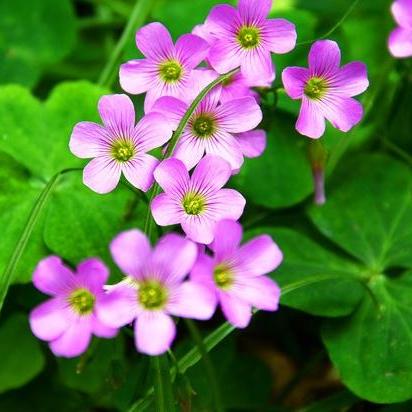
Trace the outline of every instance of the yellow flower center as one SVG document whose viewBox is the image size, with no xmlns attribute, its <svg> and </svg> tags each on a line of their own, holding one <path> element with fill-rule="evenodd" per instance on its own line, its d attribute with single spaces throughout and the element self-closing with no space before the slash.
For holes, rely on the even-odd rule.
<svg viewBox="0 0 412 412">
<path fill-rule="evenodd" d="M 159 69 L 159 73 L 162 80 L 168 83 L 173 83 L 177 82 L 182 78 L 183 74 L 183 68 L 181 64 L 177 61 L 175 60 L 168 60 L 160 64 Z"/>
<path fill-rule="evenodd" d="M 255 48 L 259 45 L 261 36 L 261 33 L 259 28 L 252 26 L 244 26 L 242 27 L 241 27 L 237 34 L 237 39 L 242 48 L 247 49 L 251 49 Z"/>
<path fill-rule="evenodd" d="M 214 275 L 213 273 L 215 284 L 221 289 L 226 290 L 230 288 L 232 286 L 234 278 L 233 279 L 233 274 L 230 269 L 227 265 L 221 264 L 222 265 L 217 265 L 214 270 Z"/>
<path fill-rule="evenodd" d="M 325 95 L 327 91 L 329 86 L 327 81 L 323 78 L 319 77 L 311 77 L 306 83 L 304 90 L 305 95 L 311 99 L 315 99 L 316 100 L 320 99 Z"/>
<path fill-rule="evenodd" d="M 203 196 L 199 194 L 195 193 L 189 193 L 184 196 L 183 201 L 183 207 L 185 211 L 188 215 L 198 215 L 202 213 L 200 212 L 203 212 L 205 208 L 205 200 Z"/>
<path fill-rule="evenodd" d="M 114 142 L 111 148 L 111 151 L 113 158 L 120 162 L 126 162 L 132 158 L 136 153 L 135 147 L 132 141 L 130 140 L 123 139 L 118 141 Z"/>
<path fill-rule="evenodd" d="M 168 298 L 168 294 L 166 288 L 161 285 L 159 281 L 153 280 L 141 282 L 138 291 L 138 300 L 141 305 L 147 310 L 158 310 L 163 308 L 167 302 Z"/>
<path fill-rule="evenodd" d="M 75 312 L 81 315 L 87 315 L 92 313 L 94 307 L 95 301 L 95 296 L 88 290 L 84 288 L 79 288 L 72 292 L 67 299 L 69 304 Z"/>
<path fill-rule="evenodd" d="M 192 122 L 192 131 L 196 137 L 202 138 L 206 138 L 212 136 L 216 130 L 216 120 L 210 115 L 206 114 L 202 114 L 194 118 Z"/>
</svg>

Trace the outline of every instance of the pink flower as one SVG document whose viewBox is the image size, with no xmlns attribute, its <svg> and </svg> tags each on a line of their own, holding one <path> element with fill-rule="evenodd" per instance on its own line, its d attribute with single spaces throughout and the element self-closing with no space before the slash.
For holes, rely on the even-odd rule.
<svg viewBox="0 0 412 412">
<path fill-rule="evenodd" d="M 97 313 L 105 322 L 113 327 L 119 327 L 134 322 L 135 336 L 135 343 L 138 351 L 151 355 L 159 355 L 169 349 L 176 334 L 175 323 L 170 315 L 200 319 L 208 319 L 214 314 L 213 294 L 203 285 L 193 281 L 183 281 L 192 268 L 197 256 L 197 248 L 194 243 L 176 234 L 168 234 L 161 238 L 155 248 L 151 249 L 149 241 L 145 235 L 138 230 L 129 230 L 118 235 L 112 242 L 110 247 L 113 258 L 121 270 L 128 276 L 129 282 L 122 282 L 111 288 L 97 306 Z"/>
<path fill-rule="evenodd" d="M 336 42 L 329 40 L 322 40 L 314 43 L 311 48 L 309 55 L 309 68 L 295 67 L 287 67 L 282 74 L 282 79 L 287 94 L 293 99 L 302 99 L 302 105 L 296 127 L 299 133 L 312 138 L 320 138 L 325 132 L 325 119 L 329 120 L 335 127 L 342 131 L 347 132 L 360 121 L 363 115 L 363 106 L 352 97 L 364 92 L 369 86 L 366 66 L 361 62 L 352 62 L 340 68 L 340 49 Z"/>
<path fill-rule="evenodd" d="M 191 177 L 183 163 L 177 159 L 167 159 L 160 164 L 155 171 L 155 179 L 165 192 L 157 196 L 150 205 L 154 219 L 158 225 L 163 226 L 181 224 L 184 231 L 189 238 L 199 243 L 208 244 L 213 241 L 216 222 L 225 218 L 237 220 L 242 214 L 246 202 L 242 195 L 233 189 L 221 189 L 231 176 L 231 169 L 229 164 L 220 157 L 208 155 L 202 159 L 194 170 Z"/>
<path fill-rule="evenodd" d="M 101 321 L 100 317 L 96 314 L 95 307 L 104 295 L 103 286 L 109 275 L 108 269 L 99 259 L 89 259 L 79 264 L 75 274 L 63 264 L 61 259 L 56 256 L 50 256 L 40 261 L 33 275 L 33 282 L 37 289 L 52 297 L 50 299 L 36 307 L 30 314 L 30 325 L 34 335 L 40 339 L 48 342 L 53 353 L 58 356 L 67 357 L 76 357 L 86 351 L 93 334 L 100 337 L 110 338 L 116 335 L 118 329 L 109 327 Z"/>
<path fill-rule="evenodd" d="M 205 153 L 219 156 L 229 162 L 233 170 L 238 170 L 243 163 L 243 156 L 241 148 L 233 134 L 251 131 L 262 121 L 262 113 L 260 108 L 253 97 L 242 97 L 220 104 L 221 88 L 217 86 L 203 99 L 191 117 L 177 144 L 172 157 L 182 160 L 189 169 L 193 168 L 200 160 Z M 175 130 L 188 108 L 188 104 L 173 97 L 161 97 L 154 105 L 152 111 L 164 114 L 172 128 Z"/>
<path fill-rule="evenodd" d="M 215 227 L 215 239 L 211 246 L 213 257 L 203 253 L 199 253 L 198 259 L 191 272 L 190 279 L 204 285 L 215 292 L 215 303 L 220 302 L 224 314 L 230 323 L 237 327 L 242 328 L 246 327 L 250 321 L 253 307 L 268 311 L 276 311 L 279 304 L 280 290 L 276 283 L 268 277 L 264 275 L 274 270 L 282 262 L 282 252 L 270 237 L 266 235 L 259 236 L 240 246 L 242 235 L 242 228 L 239 223 L 229 220 L 222 220 Z"/>
<path fill-rule="evenodd" d="M 410 57 L 412 56 L 412 0 L 396 0 L 392 5 L 391 9 L 394 17 L 399 26 L 391 32 L 389 39 L 389 49 L 393 56 L 401 58 Z"/>
<path fill-rule="evenodd" d="M 143 117 L 137 125 L 135 125 L 135 113 L 133 104 L 128 96 L 122 94 L 103 96 L 99 101 L 99 112 L 103 122 L 103 126 L 90 122 L 80 122 L 74 127 L 69 144 L 71 152 L 81 158 L 93 158 L 84 169 L 83 179 L 86 186 L 98 193 L 107 193 L 111 191 L 117 186 L 122 173 L 131 184 L 143 191 L 147 191 L 153 183 L 153 172 L 158 164 L 158 160 L 147 152 L 164 144 L 171 138 L 172 132 L 165 119 L 161 114 L 155 113 Z"/>
<path fill-rule="evenodd" d="M 208 17 L 205 24 L 207 30 L 214 36 L 215 40 L 212 45 L 208 56 L 208 60 L 214 69 L 220 73 L 225 73 L 240 66 L 243 74 L 250 84 L 264 86 L 273 81 L 275 77 L 275 73 L 270 53 L 287 53 L 295 47 L 297 35 L 293 24 L 283 19 L 267 19 L 272 5 L 272 0 L 239 0 L 237 9 L 228 5 L 219 5 L 213 8 Z"/>
<path fill-rule="evenodd" d="M 209 49 L 208 43 L 197 35 L 187 34 L 180 37 L 174 45 L 168 30 L 161 24 L 156 22 L 146 25 L 136 33 L 136 43 L 138 48 L 144 55 L 145 59 L 132 60 L 122 65 L 120 69 L 120 84 L 125 91 L 132 94 L 139 94 L 147 92 L 145 100 L 145 112 L 149 111 L 154 102 L 161 96 L 171 96 L 183 98 L 190 87 L 191 77 L 197 73 L 193 70 L 205 59 Z"/>
<path fill-rule="evenodd" d="M 258 93 L 254 91 L 251 87 L 255 85 L 249 84 L 247 80 L 242 73 L 238 72 L 222 83 L 222 88 L 221 92 L 220 101 L 222 103 L 230 102 L 230 101 L 244 97 L 252 97 L 259 103 L 260 98 Z"/>
</svg>

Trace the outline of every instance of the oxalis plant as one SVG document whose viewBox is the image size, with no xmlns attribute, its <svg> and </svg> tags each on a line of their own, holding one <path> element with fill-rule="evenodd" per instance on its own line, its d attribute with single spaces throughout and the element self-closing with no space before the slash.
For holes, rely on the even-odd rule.
<svg viewBox="0 0 412 412">
<path fill-rule="evenodd" d="M 156 22 L 145 24 L 152 9 L 152 1 L 139 0 L 129 16 L 128 23 L 96 85 L 68 83 L 57 87 L 45 103 L 39 103 L 21 86 L 3 86 L 0 91 L 0 116 L 6 109 L 7 116 L 0 128 L 1 188 L 5 195 L 0 197 L 2 236 L 9 240 L 0 255 L 4 270 L 0 280 L 0 308 L 3 304 L 11 284 L 31 281 L 39 293 L 27 304 L 23 295 L 16 301 L 28 311 L 29 335 L 25 315 L 13 314 L 0 328 L 5 352 L 15 351 L 18 359 L 0 373 L 0 390 L 16 389 L 36 376 L 50 353 L 58 357 L 67 386 L 95 395 L 94 380 L 110 383 L 103 406 L 128 412 L 155 411 L 295 410 L 283 402 L 299 381 L 299 374 L 286 385 L 274 401 L 278 410 L 227 402 L 225 381 L 212 350 L 226 347 L 233 331 L 247 328 L 257 312 L 298 309 L 323 320 L 319 327 L 323 344 L 344 389 L 325 401 L 299 411 L 344 411 L 365 400 L 384 405 L 412 399 L 412 220 L 410 155 L 384 137 L 381 144 L 392 157 L 370 145 L 372 152 L 347 156 L 342 167 L 335 166 L 348 149 L 354 130 L 360 130 L 354 148 L 369 144 L 368 135 L 391 132 L 388 122 L 400 115 L 391 102 L 406 101 L 404 88 L 410 87 L 410 65 L 403 59 L 389 94 L 385 83 L 396 59 L 412 56 L 412 1 L 396 0 L 391 7 L 397 26 L 388 37 L 388 63 L 382 64 L 379 85 L 362 104 L 357 98 L 369 88 L 367 65 L 356 56 L 346 56 L 333 36 L 359 4 L 355 0 L 325 36 L 297 43 L 299 27 L 284 17 L 272 17 L 272 0 L 239 0 L 237 5 L 221 4 L 211 7 L 205 20 L 174 41 L 166 25 Z M 275 61 L 298 50 L 308 58 L 306 66 L 292 59 L 277 73 Z M 122 62 L 124 48 L 136 31 L 136 59 Z M 238 378 L 247 386 L 269 380 L 240 369 Z M 271 208 L 284 208 L 303 203 L 304 213 L 272 215 Z M 295 131 L 274 113 L 277 107 L 295 122 Z M 117 73 L 122 93 L 109 93 Z M 378 114 L 376 122 L 359 124 L 375 110 Z M 12 379 L 7 368 L 26 371 Z M 32 335 L 48 345 L 47 354 Z M 91 405 L 67 410 L 93 410 Z M 322 349 L 315 363 L 327 357 Z M 279 153 L 279 165 L 270 154 Z M 190 373 L 197 368 L 200 381 Z M 313 192 L 313 200 L 302 203 Z"/>
</svg>

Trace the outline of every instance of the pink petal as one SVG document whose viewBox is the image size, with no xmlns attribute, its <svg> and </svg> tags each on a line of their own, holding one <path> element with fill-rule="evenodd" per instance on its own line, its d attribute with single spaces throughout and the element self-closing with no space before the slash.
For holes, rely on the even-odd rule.
<svg viewBox="0 0 412 412">
<path fill-rule="evenodd" d="M 61 336 L 68 327 L 70 323 L 70 316 L 64 304 L 61 300 L 55 298 L 46 301 L 35 308 L 31 312 L 29 318 L 31 330 L 36 337 L 42 340 L 49 341 L 53 340 Z"/>
<path fill-rule="evenodd" d="M 33 283 L 36 288 L 42 292 L 49 295 L 58 295 L 64 293 L 72 288 L 75 283 L 74 276 L 71 270 L 65 266 L 60 258 L 56 256 L 50 256 L 41 260 L 38 264 L 33 274 Z"/>
<path fill-rule="evenodd" d="M 182 280 L 191 270 L 196 260 L 198 251 L 196 246 L 194 243 L 180 235 L 171 233 L 163 236 L 158 242 L 153 252 L 152 258 L 154 263 L 158 266 L 166 268 L 169 275 L 168 282 L 175 283 Z"/>
<path fill-rule="evenodd" d="M 193 172 L 191 179 L 191 187 L 203 193 L 210 193 L 218 190 L 226 184 L 231 175 L 231 169 L 230 164 L 218 156 L 210 155 L 206 155 L 199 163 Z"/>
<path fill-rule="evenodd" d="M 172 135 L 172 129 L 168 120 L 162 113 L 148 113 L 140 120 L 135 129 L 136 142 L 138 150 L 146 152 L 162 146 L 169 141 Z"/>
<path fill-rule="evenodd" d="M 189 174 L 185 166 L 182 161 L 172 158 L 168 158 L 170 159 L 163 160 L 155 170 L 154 175 L 155 179 L 162 189 L 167 193 L 172 194 L 179 197 L 182 193 L 186 193 L 189 183 Z"/>
<path fill-rule="evenodd" d="M 302 104 L 296 126 L 297 131 L 301 134 L 315 139 L 320 138 L 324 134 L 325 130 L 325 122 L 324 117 L 321 111 L 314 101 L 312 101 L 304 96 L 302 100 Z"/>
<path fill-rule="evenodd" d="M 188 108 L 187 104 L 181 100 L 174 97 L 167 96 L 163 96 L 158 99 L 152 106 L 151 111 L 161 113 L 167 119 L 168 125 L 172 130 L 176 130 L 181 120 L 186 112 Z"/>
<path fill-rule="evenodd" d="M 216 221 L 206 215 L 186 215 L 181 223 L 183 230 L 190 239 L 198 243 L 203 244 L 209 244 L 213 241 L 214 237 L 214 230 Z"/>
<path fill-rule="evenodd" d="M 139 313 L 140 309 L 138 305 L 138 298 L 137 289 L 126 284 L 114 287 L 96 302 L 96 317 L 105 325 L 111 328 L 118 328 L 126 325 L 132 323 Z"/>
<path fill-rule="evenodd" d="M 200 139 L 193 136 L 190 132 L 186 131 L 182 135 L 173 152 L 173 157 L 182 161 L 187 169 L 190 170 L 199 163 L 203 156 L 205 152 L 205 148 L 207 143 L 204 139 Z"/>
<path fill-rule="evenodd" d="M 80 122 L 75 125 L 70 138 L 69 147 L 71 152 L 78 157 L 83 158 L 91 158 L 96 157 L 105 152 L 109 139 L 107 132 L 103 127 L 95 123 L 89 122 Z"/>
<path fill-rule="evenodd" d="M 312 76 L 332 76 L 338 71 L 340 64 L 341 55 L 340 50 L 338 45 L 335 41 L 327 40 L 320 40 L 315 42 L 312 46 L 310 50 L 308 59 L 309 63 L 309 68 Z"/>
<path fill-rule="evenodd" d="M 139 316 L 135 324 L 135 342 L 137 350 L 143 353 L 154 356 L 159 355 L 165 352 L 170 348 L 176 333 L 176 328 L 174 322 L 170 316 L 162 312 L 152 311 L 146 311 Z"/>
<path fill-rule="evenodd" d="M 153 87 L 148 90 L 145 96 L 144 107 L 144 112 L 147 113 L 151 112 L 154 104 L 159 98 L 167 94 L 166 92 L 165 94 L 165 88 L 164 84 L 160 83 L 158 83 Z M 175 94 L 177 94 L 177 92 L 178 88 L 176 86 L 176 90 Z"/>
<path fill-rule="evenodd" d="M 56 356 L 67 357 L 69 358 L 78 356 L 85 352 L 91 340 L 92 334 L 92 316 L 82 316 L 75 319 L 61 336 L 49 343 L 50 349 Z"/>
<path fill-rule="evenodd" d="M 120 66 L 119 77 L 121 88 L 128 93 L 133 94 L 139 94 L 144 93 L 153 88 L 158 79 L 157 66 L 152 61 L 144 59 L 138 59 L 136 60 L 131 60 L 125 63 Z"/>
<path fill-rule="evenodd" d="M 213 259 L 201 251 L 198 253 L 198 257 L 191 271 L 190 275 L 190 279 L 195 282 L 201 283 L 206 285 L 210 288 L 214 288 L 215 284 L 213 278 L 213 274 L 215 265 Z"/>
<path fill-rule="evenodd" d="M 237 222 L 233 220 L 225 219 L 220 221 L 216 224 L 214 237 L 214 241 L 210 247 L 214 252 L 217 260 L 221 260 L 229 256 L 237 249 L 240 244 L 243 234 L 242 226 Z"/>
<path fill-rule="evenodd" d="M 394 57 L 403 58 L 412 56 L 412 28 L 410 29 L 397 28 L 391 32 L 389 39 L 389 49 L 391 53 Z"/>
<path fill-rule="evenodd" d="M 231 289 L 231 293 L 240 299 L 259 309 L 269 311 L 275 311 L 278 309 L 280 294 L 280 289 L 274 281 L 268 277 L 264 276 L 259 277 L 239 279 Z"/>
<path fill-rule="evenodd" d="M 209 48 L 209 44 L 204 40 L 200 37 L 192 34 L 184 34 L 177 40 L 176 45 L 176 52 L 179 60 L 188 68 L 192 69 L 198 66 L 207 56 Z"/>
<path fill-rule="evenodd" d="M 238 5 L 239 13 L 242 18 L 242 20 L 250 24 L 254 22 L 258 21 L 267 17 L 272 7 L 272 0 L 239 0 Z"/>
<path fill-rule="evenodd" d="M 283 258 L 282 252 L 270 236 L 266 235 L 262 235 L 253 239 L 240 247 L 238 254 L 239 260 L 240 262 L 238 266 L 239 270 L 241 270 L 242 276 L 260 276 L 271 272 L 280 265 Z"/>
<path fill-rule="evenodd" d="M 99 337 L 104 338 L 112 338 L 116 336 L 118 332 L 118 329 L 109 327 L 102 323 L 100 319 L 99 319 L 94 315 L 92 315 L 92 330 L 93 334 Z"/>
<path fill-rule="evenodd" d="M 112 95 L 107 95 L 100 98 L 98 105 L 99 113 L 105 126 L 116 132 L 122 131 L 123 132 L 127 132 L 131 131 L 135 124 L 135 112 L 133 103 L 127 95 L 123 94 L 116 94 Z"/>
<path fill-rule="evenodd" d="M 217 297 L 213 289 L 208 288 L 206 285 L 192 281 L 186 281 L 174 290 L 167 308 L 168 311 L 175 316 L 204 320 L 210 319 L 213 315 L 216 309 L 217 301 Z"/>
<path fill-rule="evenodd" d="M 121 166 L 113 159 L 107 156 L 103 156 L 92 159 L 85 167 L 83 173 L 83 180 L 84 184 L 97 193 L 104 194 L 113 191 L 119 182 L 121 174 Z"/>
<path fill-rule="evenodd" d="M 363 116 L 363 107 L 358 101 L 352 98 L 343 98 L 339 96 L 331 95 L 326 100 L 319 103 L 325 117 L 338 129 L 344 132 L 348 132 L 352 127 L 359 123 Z"/>
<path fill-rule="evenodd" d="M 230 164 L 232 171 L 239 170 L 242 165 L 244 161 L 243 154 L 240 145 L 238 141 L 235 137 L 228 133 L 222 130 L 216 133 L 213 138 L 207 139 L 205 142 L 205 150 L 208 155 L 213 155 L 217 156 L 221 158 Z"/>
<path fill-rule="evenodd" d="M 397 0 L 392 4 L 391 9 L 392 13 L 396 21 L 401 27 L 406 28 L 412 29 L 412 0 Z"/>
<path fill-rule="evenodd" d="M 183 207 L 179 202 L 171 198 L 167 193 L 162 193 L 154 198 L 151 204 L 151 211 L 154 219 L 157 224 L 161 226 L 167 226 L 176 224 L 180 223 L 184 215 Z"/>
<path fill-rule="evenodd" d="M 228 72 L 233 69 L 239 67 L 241 62 L 241 54 L 240 47 L 236 43 L 225 38 L 221 38 L 216 41 L 211 47 L 208 58 L 212 67 L 219 73 L 223 74 Z"/>
<path fill-rule="evenodd" d="M 282 80 L 285 90 L 289 97 L 293 99 L 300 99 L 303 97 L 305 85 L 310 76 L 309 70 L 307 68 L 299 67 L 288 67 L 283 70 L 282 75 Z"/>
<path fill-rule="evenodd" d="M 147 192 L 151 187 L 154 181 L 154 176 L 153 178 L 154 171 L 159 164 L 159 160 L 151 155 L 144 153 L 136 155 L 136 157 L 122 164 L 122 171 L 126 179 L 135 187 L 143 191 L 143 192 Z"/>
<path fill-rule="evenodd" d="M 110 247 L 111 254 L 115 262 L 125 275 L 138 276 L 141 268 L 150 254 L 151 254 L 151 250 L 150 243 L 146 235 L 138 229 L 133 229 L 121 233 L 111 242 Z"/>
<path fill-rule="evenodd" d="M 251 305 L 244 301 L 239 299 L 234 295 L 230 293 L 223 292 L 219 292 L 219 297 L 223 313 L 228 321 L 234 326 L 238 328 L 244 328 L 248 326 L 250 322 L 252 314 Z"/>
<path fill-rule="evenodd" d="M 218 120 L 219 126 L 228 132 L 237 133 L 248 131 L 255 128 L 262 120 L 262 111 L 254 98 L 250 97 L 243 97 L 223 104 L 217 108 L 216 113 Z"/>
<path fill-rule="evenodd" d="M 361 62 L 352 62 L 347 64 L 341 68 L 334 78 L 330 80 L 331 87 L 333 87 L 333 93 L 341 95 L 345 97 L 350 97 L 355 96 L 364 92 L 368 88 L 369 84 L 367 73 L 367 68 L 365 64 Z"/>
<path fill-rule="evenodd" d="M 174 47 L 172 39 L 166 27 L 160 23 L 154 22 L 142 27 L 136 34 L 136 43 L 139 50 L 147 57 L 153 60 L 158 61 L 169 58 L 174 51 Z"/>
<path fill-rule="evenodd" d="M 296 29 L 294 24 L 284 19 L 270 19 L 266 20 L 264 28 L 264 41 L 267 46 L 271 52 L 281 54 L 289 52 L 295 48 L 297 36 Z"/>
<path fill-rule="evenodd" d="M 240 146 L 242 152 L 244 156 L 250 158 L 254 158 L 262 155 L 266 147 L 266 132 L 263 130 L 254 130 L 252 131 L 246 132 L 236 135 L 236 138 Z"/>
<path fill-rule="evenodd" d="M 103 291 L 103 286 L 108 279 L 109 275 L 109 270 L 101 260 L 96 258 L 91 258 L 81 262 L 77 267 L 77 273 L 76 277 L 78 282 L 88 288 L 95 293 L 99 293 Z"/>
<path fill-rule="evenodd" d="M 238 13 L 236 9 L 232 6 L 228 5 L 218 5 L 213 7 L 208 16 L 205 23 L 205 29 L 212 33 L 215 37 L 220 38 L 218 37 L 226 36 L 232 32 L 235 22 L 238 17 Z"/>
<path fill-rule="evenodd" d="M 252 50 L 244 53 L 241 62 L 241 71 L 244 76 L 250 84 L 253 84 L 257 86 L 267 87 L 267 85 L 273 82 L 275 78 L 275 71 L 271 57 L 270 52 L 264 49 L 258 49 Z"/>
<path fill-rule="evenodd" d="M 224 219 L 238 220 L 243 213 L 244 208 L 246 203 L 246 199 L 238 192 L 232 189 L 222 189 L 210 196 L 209 195 L 207 209 L 209 214 L 217 221 Z"/>
</svg>

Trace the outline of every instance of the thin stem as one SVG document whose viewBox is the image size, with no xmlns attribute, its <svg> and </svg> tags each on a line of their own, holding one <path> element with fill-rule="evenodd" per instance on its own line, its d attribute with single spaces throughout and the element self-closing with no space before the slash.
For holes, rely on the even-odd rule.
<svg viewBox="0 0 412 412">
<path fill-rule="evenodd" d="M 82 169 L 72 168 L 61 171 L 57 173 L 51 178 L 38 197 L 31 211 L 26 224 L 4 271 L 1 277 L 0 294 L 0 311 L 2 307 L 10 284 L 13 279 L 14 274 L 18 264 L 25 250 L 29 240 L 41 214 L 46 205 L 48 200 L 56 185 L 60 176 L 68 172 L 81 170 Z"/>
<path fill-rule="evenodd" d="M 404 150 L 386 138 L 383 138 L 382 141 L 383 145 L 389 150 L 395 154 L 406 162 L 410 165 L 412 166 L 412 156 Z"/>
<path fill-rule="evenodd" d="M 332 28 L 319 38 L 300 42 L 297 43 L 296 46 L 307 45 L 319 40 L 325 39 L 335 32 L 343 23 L 353 11 L 356 7 L 360 1 L 361 0 L 354 0 L 347 10 L 341 18 Z"/>
<path fill-rule="evenodd" d="M 116 69 L 127 42 L 134 31 L 145 22 L 152 8 L 154 1 L 152 0 L 138 0 L 133 9 L 127 24 L 119 40 L 110 57 L 99 78 L 98 83 L 100 86 L 107 87 L 111 87 L 111 80 Z"/>
<path fill-rule="evenodd" d="M 164 391 L 163 379 L 161 370 L 161 366 L 160 364 L 161 360 L 159 356 L 155 356 L 151 358 L 152 365 L 154 372 L 154 378 L 155 386 L 154 384 L 155 392 L 156 412 L 167 412 L 164 397 L 163 395 Z"/>
<path fill-rule="evenodd" d="M 236 73 L 240 69 L 236 68 L 227 73 L 220 76 L 204 88 L 194 100 L 189 107 L 172 136 L 162 160 L 171 156 L 178 142 L 192 115 L 200 103 L 204 98 L 212 89 L 226 80 Z M 155 182 L 152 189 L 149 203 L 149 207 L 146 216 L 144 230 L 148 237 L 151 238 L 152 227 L 153 221 L 151 213 L 150 205 L 159 192 L 161 187 Z"/>
<path fill-rule="evenodd" d="M 201 355 L 212 391 L 215 405 L 216 412 L 223 412 L 224 408 L 222 404 L 218 383 L 214 367 L 209 355 L 207 349 L 195 322 L 189 319 L 185 319 L 186 325 L 193 339 L 197 346 L 198 350 Z"/>
</svg>

